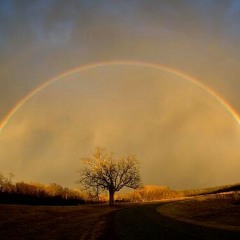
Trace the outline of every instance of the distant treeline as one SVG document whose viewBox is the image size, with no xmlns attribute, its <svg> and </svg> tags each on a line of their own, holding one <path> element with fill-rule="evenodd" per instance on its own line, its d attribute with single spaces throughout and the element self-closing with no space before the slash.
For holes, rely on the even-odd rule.
<svg viewBox="0 0 240 240">
<path fill-rule="evenodd" d="M 0 203 L 17 204 L 41 205 L 76 205 L 85 203 L 83 196 L 80 191 L 72 190 L 68 188 L 63 187 L 55 183 L 47 185 L 35 183 L 28 183 L 22 182 L 12 183 L 12 176 L 5 177 L 0 173 Z"/>
<path fill-rule="evenodd" d="M 54 183 L 48 185 L 37 183 L 28 183 L 22 182 L 12 183 L 12 175 L 5 177 L 0 173 L 0 203 L 39 205 L 76 205 L 86 203 L 106 202 L 109 199 L 105 192 L 97 196 L 93 196 L 86 191 L 73 190 Z M 183 197 L 195 196 L 228 192 L 240 192 L 240 184 L 233 184 L 218 187 L 199 189 L 177 191 L 164 186 L 155 185 L 145 186 L 128 193 L 116 195 L 116 201 L 144 202 Z"/>
<path fill-rule="evenodd" d="M 151 186 L 145 186 L 134 191 L 128 194 L 123 195 L 123 199 L 134 202 L 138 202 L 155 201 L 164 199 L 168 199 L 184 197 L 196 196 L 214 194 L 220 193 L 235 192 L 240 191 L 240 184 L 238 183 L 239 184 L 227 185 L 218 187 L 206 188 L 202 189 L 184 190 L 180 190 L 176 191 L 164 186 L 155 186 L 149 185 Z"/>
<path fill-rule="evenodd" d="M 175 198 L 183 196 L 181 192 L 173 190 L 169 188 L 164 186 L 151 185 L 149 186 L 145 186 L 134 191 L 127 196 L 127 199 L 128 197 L 130 201 L 135 202 L 155 201 L 158 200 Z"/>
<path fill-rule="evenodd" d="M 204 195 L 213 194 L 222 193 L 231 192 L 240 191 L 240 183 L 238 183 L 236 184 L 227 185 L 221 186 L 208 188 L 198 189 L 188 190 L 182 191 L 184 196 L 195 196 Z"/>
</svg>

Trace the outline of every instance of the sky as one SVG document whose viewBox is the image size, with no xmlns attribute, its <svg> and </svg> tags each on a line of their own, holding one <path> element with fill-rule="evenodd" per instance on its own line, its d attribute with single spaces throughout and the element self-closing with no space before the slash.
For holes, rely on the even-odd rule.
<svg viewBox="0 0 240 240">
<path fill-rule="evenodd" d="M 91 154 L 95 146 L 102 146 L 119 157 L 128 153 L 136 154 L 140 164 L 144 184 L 165 185 L 177 189 L 204 187 L 240 182 L 239 168 L 240 164 L 240 126 L 236 115 L 240 114 L 240 47 L 240 0 L 217 1 L 203 0 L 130 0 L 126 1 L 94 0 L 69 1 L 57 0 L 0 0 L 0 122 L 4 122 L 11 111 L 15 112 L 0 131 L 0 171 L 5 174 L 12 171 L 16 181 L 29 181 L 47 183 L 55 182 L 70 187 L 76 187 L 74 181 L 78 178 L 77 169 L 82 166 L 80 159 Z M 34 91 L 53 78 L 57 80 L 38 91 Z M 72 69 L 78 69 L 73 73 L 57 79 L 60 74 L 68 72 Z M 81 70 L 82 65 L 91 67 Z M 18 111 L 14 111 L 21 101 Z M 162 67 L 150 67 L 154 64 Z M 95 64 L 106 62 L 100 66 Z M 111 63 L 118 60 L 119 64 Z"/>
</svg>

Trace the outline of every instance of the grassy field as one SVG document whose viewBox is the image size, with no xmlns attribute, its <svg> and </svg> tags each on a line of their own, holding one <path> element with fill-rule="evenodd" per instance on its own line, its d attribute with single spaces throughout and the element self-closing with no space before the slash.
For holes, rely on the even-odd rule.
<svg viewBox="0 0 240 240">
<path fill-rule="evenodd" d="M 79 239 L 85 240 L 98 239 L 105 229 L 108 218 L 108 214 L 116 210 L 132 206 L 130 203 L 120 204 L 110 208 L 107 204 L 90 204 L 75 206 L 38 206 L 20 205 L 0 204 L 0 240 L 25 240 L 30 239 L 34 240 L 57 239 L 66 239 L 70 240 Z M 173 202 L 168 203 L 158 208 L 158 211 L 163 214 L 180 220 L 196 224 L 224 229 L 240 231 L 240 204 L 236 204 L 232 194 L 215 194 L 193 197 L 183 200 L 179 200 L 173 199 Z M 240 195 L 238 195 L 238 200 L 240 199 Z"/>
<path fill-rule="evenodd" d="M 0 240 L 22 240 L 31 239 L 35 240 L 54 239 L 62 239 L 66 240 L 81 239 L 89 239 L 87 240 L 96 239 L 101 233 L 103 228 L 105 227 L 106 215 L 111 212 L 119 209 L 119 205 L 114 208 L 110 208 L 106 205 L 89 205 L 56 207 L 50 206 L 36 206 L 10 205 L 0 204 Z"/>
<path fill-rule="evenodd" d="M 219 228 L 223 229 L 240 231 L 240 205 L 234 203 L 234 199 L 230 195 L 224 194 L 216 194 L 212 195 L 195 197 L 191 199 L 175 202 L 169 203 L 162 206 L 157 209 L 162 214 L 172 217 L 176 219 L 188 222 L 205 226 Z"/>
</svg>

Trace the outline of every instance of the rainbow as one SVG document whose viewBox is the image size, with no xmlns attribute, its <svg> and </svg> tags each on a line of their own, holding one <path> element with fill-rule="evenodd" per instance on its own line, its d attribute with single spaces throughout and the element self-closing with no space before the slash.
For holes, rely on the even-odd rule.
<svg viewBox="0 0 240 240">
<path fill-rule="evenodd" d="M 83 71 L 95 68 L 118 65 L 123 65 L 148 67 L 157 69 L 164 70 L 175 75 L 183 78 L 184 79 L 189 81 L 203 90 L 216 99 L 227 111 L 237 122 L 240 126 L 240 118 L 238 114 L 228 102 L 207 86 L 201 83 L 194 78 L 188 75 L 177 70 L 160 64 L 154 63 L 134 61 L 111 61 L 107 62 L 102 62 L 87 64 L 77 67 L 65 72 L 58 75 L 48 80 L 34 89 L 16 104 L 9 112 L 5 118 L 0 124 L 0 134 L 4 128 L 11 119 L 22 106 L 30 99 L 41 91 L 48 87 L 50 85 L 72 74 Z"/>
</svg>

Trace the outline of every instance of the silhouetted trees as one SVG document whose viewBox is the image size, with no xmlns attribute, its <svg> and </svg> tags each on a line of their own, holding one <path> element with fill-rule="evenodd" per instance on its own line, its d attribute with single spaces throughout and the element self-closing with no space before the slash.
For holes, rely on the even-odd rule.
<svg viewBox="0 0 240 240">
<path fill-rule="evenodd" d="M 134 155 L 126 155 L 119 159 L 115 159 L 112 154 L 107 153 L 106 151 L 99 147 L 96 147 L 95 151 L 91 157 L 83 159 L 83 166 L 79 172 L 81 176 L 77 182 L 83 185 L 87 189 L 98 194 L 100 190 L 107 190 L 109 193 L 109 203 L 111 206 L 114 205 L 114 194 L 118 191 L 125 187 L 136 189 L 140 186 L 140 176 L 138 163 Z"/>
<path fill-rule="evenodd" d="M 10 173 L 6 178 L 0 171 L 0 193 L 3 192 L 9 192 L 13 191 L 14 187 L 12 182 L 13 176 L 14 175 Z"/>
<path fill-rule="evenodd" d="M 65 188 L 57 184 L 53 183 L 49 185 L 46 185 L 38 183 L 32 183 L 18 182 L 13 185 L 12 179 L 13 175 L 9 174 L 9 176 L 5 177 L 0 172 L 0 203 L 28 204 L 35 205 L 75 205 L 79 204 L 84 203 L 83 196 L 81 192 L 67 188 Z"/>
</svg>

